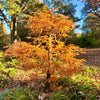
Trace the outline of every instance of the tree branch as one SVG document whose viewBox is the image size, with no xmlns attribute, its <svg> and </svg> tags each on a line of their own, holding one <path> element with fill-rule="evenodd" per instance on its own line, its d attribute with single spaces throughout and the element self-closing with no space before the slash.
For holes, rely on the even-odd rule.
<svg viewBox="0 0 100 100">
<path fill-rule="evenodd" d="M 28 2 L 24 3 L 24 1 L 22 1 L 21 6 L 21 10 L 24 11 L 26 10 L 26 5 L 30 0 Z"/>
<path fill-rule="evenodd" d="M 99 18 L 100 18 L 100 14 L 95 12 L 93 13 Z"/>
<path fill-rule="evenodd" d="M 0 14 L 1 12 L 2 16 L 7 24 L 9 25 L 7 26 L 10 26 L 10 22 L 4 14 L 2 10 L 0 8 Z"/>
</svg>

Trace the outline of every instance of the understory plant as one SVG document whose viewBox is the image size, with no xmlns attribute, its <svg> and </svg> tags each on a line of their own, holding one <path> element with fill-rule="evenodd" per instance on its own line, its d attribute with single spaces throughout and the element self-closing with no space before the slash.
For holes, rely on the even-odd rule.
<svg viewBox="0 0 100 100">
<path fill-rule="evenodd" d="M 1 63 L 3 62 L 0 62 L 0 89 L 4 88 L 4 86 L 8 84 L 8 82 L 13 76 L 17 70 L 18 69 L 12 68 L 8 68 Z"/>
<path fill-rule="evenodd" d="M 6 91 L 1 94 L 0 95 L 0 100 L 5 100 L 3 99 L 10 100 L 36 100 L 37 99 L 37 95 L 36 95 L 34 90 L 32 91 L 30 91 L 30 90 L 26 88 L 24 89 L 20 87 L 21 88 L 16 88 L 8 89 L 8 91 Z"/>
<path fill-rule="evenodd" d="M 2 51 L 0 51 L 0 62 L 5 62 L 5 58 Z"/>
<path fill-rule="evenodd" d="M 11 67 L 9 68 L 13 67 L 16 67 L 18 65 L 18 61 L 15 59 L 11 59 L 11 60 L 6 62 L 7 65 L 6 66 L 7 68 Z"/>
<path fill-rule="evenodd" d="M 100 98 L 99 93 L 100 95 L 100 68 L 95 67 L 91 66 L 85 66 L 87 65 L 83 66 L 82 67 L 83 70 L 84 68 L 84 72 L 80 73 L 76 75 L 73 75 L 69 81 L 68 81 L 66 77 L 64 80 L 63 80 L 59 82 L 59 86 L 63 86 L 66 88 L 58 90 L 54 93 L 53 92 L 50 98 L 50 100 L 57 100 L 55 99 L 60 100 L 99 100 Z"/>
<path fill-rule="evenodd" d="M 70 20 L 69 17 L 67 17 L 61 14 L 55 14 L 51 12 L 44 13 L 40 12 L 34 12 L 30 15 L 23 16 L 26 18 L 25 22 L 27 22 L 27 24 L 25 27 L 29 29 L 30 31 L 29 35 L 30 33 L 32 36 L 33 42 L 31 43 L 21 42 L 17 42 L 11 46 L 6 50 L 5 54 L 12 54 L 17 59 L 20 61 L 20 66 L 25 70 L 35 69 L 34 78 L 36 78 L 41 76 L 45 76 L 46 78 L 45 90 L 50 90 L 50 89 L 55 87 L 57 84 L 53 84 L 57 82 L 58 78 L 63 79 L 66 77 L 69 79 L 72 75 L 77 73 L 80 72 L 81 72 L 80 66 L 83 65 L 84 61 L 83 59 L 76 59 L 76 57 L 78 54 L 78 50 L 82 50 L 79 47 L 72 45 L 71 44 L 67 46 L 64 45 L 64 42 L 61 42 L 60 39 L 63 36 L 67 36 L 66 32 L 67 33 L 74 29 L 75 27 L 75 23 Z M 12 51 L 13 49 L 13 53 Z M 33 77 L 32 75 L 31 77 Z M 52 86 L 51 84 L 52 83 Z"/>
</svg>

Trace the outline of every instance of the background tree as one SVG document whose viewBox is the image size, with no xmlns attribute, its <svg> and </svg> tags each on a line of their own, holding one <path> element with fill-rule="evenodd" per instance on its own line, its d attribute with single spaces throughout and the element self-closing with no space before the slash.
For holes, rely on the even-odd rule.
<svg viewBox="0 0 100 100">
<path fill-rule="evenodd" d="M 20 19 L 22 14 L 27 13 L 31 13 L 29 11 L 33 9 L 29 8 L 33 6 L 32 5 L 34 6 L 34 3 L 38 5 L 37 9 L 38 8 L 41 6 L 42 8 L 43 4 L 44 3 L 39 3 L 39 1 L 37 0 L 6 0 L 2 1 L 2 0 L 0 2 L 0 14 L 2 18 L 2 20 L 4 20 L 10 28 L 11 32 L 11 43 L 13 43 L 15 41 L 19 40 L 19 38 L 17 32 L 17 23 Z"/>
<path fill-rule="evenodd" d="M 91 43 L 93 47 L 100 47 L 100 33 L 99 35 L 100 31 L 100 27 L 99 29 L 100 25 L 100 8 L 99 10 L 100 6 L 99 1 L 97 0 L 93 0 L 89 1 L 91 0 L 86 0 L 85 3 L 85 5 L 82 11 L 82 15 L 83 13 L 86 17 L 87 16 L 84 21 L 82 29 L 85 33 L 85 37 L 90 39 L 92 42 Z"/>
<path fill-rule="evenodd" d="M 38 2 L 34 2 L 34 5 L 31 0 L 29 3 L 28 1 L 27 8 L 25 11 L 25 14 L 31 15 L 31 12 L 35 11 L 33 12 L 40 12 L 38 11 L 45 12 L 50 10 L 44 3 Z M 25 22 L 21 21 L 19 22 L 18 23 L 17 28 L 18 34 L 22 41 L 26 41 L 27 42 L 32 41 L 31 36 L 27 33 L 29 33 L 29 30 L 23 27 L 27 24 Z M 21 20 L 25 19 L 23 17 L 22 16 Z"/>
<path fill-rule="evenodd" d="M 75 14 L 76 9 L 75 11 L 76 4 L 75 6 L 71 1 L 65 0 L 43 0 L 47 5 L 50 9 L 55 8 L 55 13 L 60 14 L 62 14 L 70 17 L 72 20 L 76 20 L 77 18 L 74 16 Z"/>
<path fill-rule="evenodd" d="M 99 7 L 100 9 L 100 4 L 98 0 L 85 0 L 85 5 L 83 9 L 82 8 L 82 13 L 86 15 L 87 16 L 85 20 L 85 24 L 83 28 L 83 29 L 87 29 L 85 28 L 90 29 L 93 31 L 94 30 L 95 32 L 96 27 L 98 30 L 100 23 L 100 11 Z"/>
<path fill-rule="evenodd" d="M 100 2 L 99 4 L 100 1 L 98 0 L 82 0 L 86 2 L 83 3 L 85 3 L 84 7 L 82 11 L 84 14 L 92 13 L 99 18 L 100 18 L 100 8 L 99 10 L 100 6 Z"/>
<path fill-rule="evenodd" d="M 100 38 L 99 34 L 100 30 L 99 25 L 100 27 L 100 22 L 98 17 L 92 13 L 89 13 L 86 19 L 85 20 L 85 25 L 83 26 L 83 30 L 86 31 L 88 31 L 89 37 L 90 35 L 92 39 L 94 36 L 95 39 L 99 39 Z"/>
<path fill-rule="evenodd" d="M 3 47 L 4 46 L 8 43 L 6 42 L 8 42 L 6 37 L 7 35 L 6 30 L 4 24 L 0 22 L 0 48 L 2 51 Z"/>
</svg>

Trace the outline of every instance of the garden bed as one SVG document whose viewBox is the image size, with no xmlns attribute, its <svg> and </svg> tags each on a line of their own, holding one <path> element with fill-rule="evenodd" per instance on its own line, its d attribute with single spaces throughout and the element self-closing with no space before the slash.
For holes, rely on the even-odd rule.
<svg viewBox="0 0 100 100">
<path fill-rule="evenodd" d="M 83 51 L 87 53 L 85 54 L 81 54 L 80 53 L 79 58 L 82 58 L 86 60 L 86 63 L 85 64 L 90 66 L 99 67 L 100 67 L 100 48 L 97 48 L 93 49 L 84 49 Z"/>
</svg>

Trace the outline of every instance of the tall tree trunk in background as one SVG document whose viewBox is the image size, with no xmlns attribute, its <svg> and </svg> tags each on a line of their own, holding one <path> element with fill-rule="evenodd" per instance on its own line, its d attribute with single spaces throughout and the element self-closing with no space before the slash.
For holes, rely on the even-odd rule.
<svg viewBox="0 0 100 100">
<path fill-rule="evenodd" d="M 11 22 L 11 44 L 13 44 L 13 22 Z"/>
<path fill-rule="evenodd" d="M 11 29 L 11 44 L 13 44 L 13 43 L 18 41 L 19 39 L 17 32 L 17 20 L 19 19 L 14 16 L 12 16 Z"/>
</svg>

